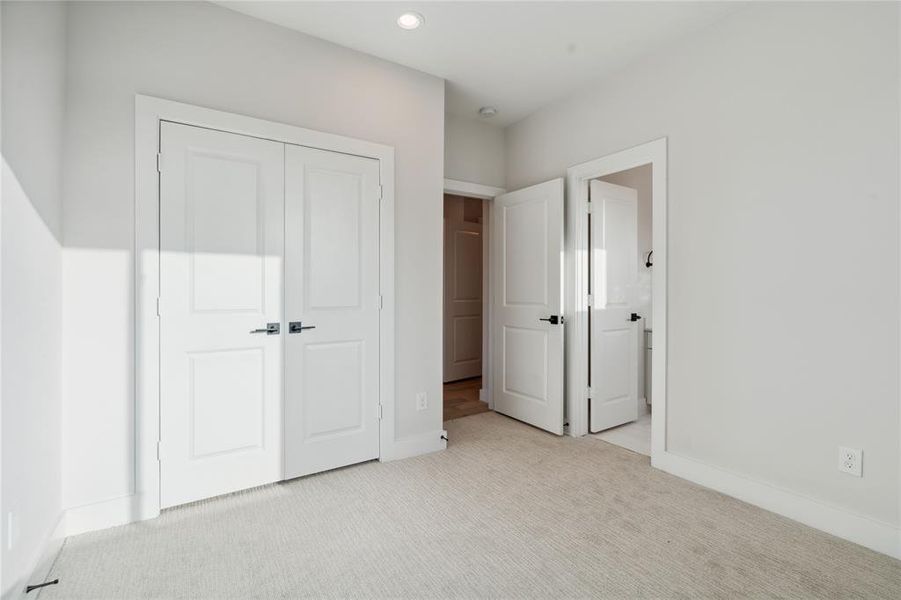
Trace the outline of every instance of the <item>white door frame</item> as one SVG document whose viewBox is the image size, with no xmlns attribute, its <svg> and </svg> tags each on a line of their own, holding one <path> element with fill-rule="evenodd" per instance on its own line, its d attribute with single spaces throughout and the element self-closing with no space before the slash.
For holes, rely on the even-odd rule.
<svg viewBox="0 0 901 600">
<path fill-rule="evenodd" d="M 567 291 L 566 296 L 566 382 L 567 386 L 566 405 L 570 436 L 580 436 L 588 434 L 588 356 L 586 350 L 588 346 L 588 225 L 587 209 L 589 182 L 594 179 L 643 165 L 652 164 L 652 246 L 654 253 L 652 280 L 652 321 L 653 325 L 652 384 L 653 394 L 651 456 L 654 467 L 666 451 L 666 425 L 667 304 L 667 138 L 661 138 L 656 140 L 568 168 L 566 180 L 567 199 L 566 244 Z"/>
<path fill-rule="evenodd" d="M 507 191 L 502 188 L 450 179 L 444 179 L 444 193 L 483 200 L 482 223 L 483 238 L 482 259 L 483 266 L 482 273 L 483 292 L 482 305 L 482 329 L 483 333 L 482 348 L 482 388 L 480 392 L 480 399 L 488 404 L 490 409 L 494 409 L 494 401 L 492 393 L 491 368 L 491 321 L 492 291 L 490 283 L 489 270 L 491 264 L 490 245 L 488 238 L 488 229 L 490 225 L 490 214 L 491 200 Z"/>
<path fill-rule="evenodd" d="M 160 513 L 159 410 L 160 376 L 160 342 L 158 312 L 159 284 L 159 190 L 158 165 L 161 121 L 169 121 L 243 135 L 379 160 L 382 191 L 379 228 L 380 288 L 383 304 L 380 314 L 380 377 L 379 392 L 382 414 L 380 425 L 380 460 L 389 460 L 399 455 L 395 438 L 395 356 L 394 213 L 395 188 L 393 147 L 279 123 L 151 97 L 137 94 L 135 98 L 135 451 L 135 488 L 129 515 L 122 522 L 155 518 Z"/>
</svg>

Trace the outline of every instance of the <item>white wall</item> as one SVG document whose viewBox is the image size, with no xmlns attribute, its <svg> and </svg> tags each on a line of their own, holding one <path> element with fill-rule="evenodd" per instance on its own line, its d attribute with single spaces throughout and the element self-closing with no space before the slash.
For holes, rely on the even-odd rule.
<svg viewBox="0 0 901 600">
<path fill-rule="evenodd" d="M 133 309 L 132 251 L 134 240 L 134 93 L 140 93 L 393 145 L 396 149 L 396 311 L 397 431 L 400 438 L 441 431 L 441 291 L 444 89 L 442 80 L 205 3 L 75 3 L 70 7 L 69 52 L 69 111 L 66 152 L 67 183 L 63 214 L 66 252 L 64 261 L 65 329 L 64 373 L 66 434 L 64 491 L 66 506 L 76 507 L 129 495 L 134 484 Z M 428 392 L 429 409 L 417 412 L 414 399 L 416 391 Z"/>
<path fill-rule="evenodd" d="M 0 494 L 0 560 L 3 598 L 19 593 L 44 553 L 56 540 L 50 540 L 61 517 L 61 285 L 60 204 L 63 123 L 65 112 L 65 45 L 66 7 L 58 3 L 1 3 L 2 27 L 2 205 L 0 212 L 2 315 L 0 347 L 2 434 Z M 13 516 L 12 532 L 8 530 L 10 512 Z M 6 544 L 11 534 L 13 547 Z"/>
<path fill-rule="evenodd" d="M 898 7 L 893 3 L 833 3 L 829 4 L 763 4 L 748 8 L 583 92 L 540 111 L 507 130 L 507 179 L 510 190 L 562 175 L 569 166 L 663 136 L 669 137 L 668 450 L 895 527 L 899 521 L 899 229 L 899 156 Z M 864 448 L 863 479 L 836 471 L 838 445 Z"/>
<path fill-rule="evenodd" d="M 445 178 L 497 187 L 505 188 L 504 130 L 483 120 L 469 119 L 448 113 L 445 119 Z"/>
</svg>

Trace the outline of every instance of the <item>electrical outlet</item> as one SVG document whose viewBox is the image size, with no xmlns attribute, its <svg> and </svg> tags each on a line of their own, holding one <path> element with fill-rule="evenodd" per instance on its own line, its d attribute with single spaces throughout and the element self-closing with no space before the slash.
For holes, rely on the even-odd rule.
<svg viewBox="0 0 901 600">
<path fill-rule="evenodd" d="M 428 407 L 428 398 L 426 392 L 420 392 L 416 394 L 416 402 L 417 410 L 420 411 L 426 410 Z"/>
<path fill-rule="evenodd" d="M 839 447 L 839 459 L 838 470 L 858 477 L 862 477 L 862 450 L 853 448 Z"/>
</svg>

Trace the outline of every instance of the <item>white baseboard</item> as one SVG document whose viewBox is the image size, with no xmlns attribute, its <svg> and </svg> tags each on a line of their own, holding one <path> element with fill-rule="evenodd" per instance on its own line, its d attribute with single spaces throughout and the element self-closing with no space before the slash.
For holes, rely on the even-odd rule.
<svg viewBox="0 0 901 600">
<path fill-rule="evenodd" d="M 3 600 L 23 600 L 27 598 L 25 591 L 27 585 L 37 584 L 46 581 L 54 562 L 62 547 L 66 537 L 66 517 L 64 512 L 60 514 L 56 525 L 44 543 L 41 553 L 32 568 L 3 595 Z"/>
<path fill-rule="evenodd" d="M 156 513 L 141 509 L 139 495 L 128 495 L 92 504 L 68 509 L 65 513 L 65 535 L 70 536 L 127 524 L 154 517 Z M 382 450 L 381 461 L 396 460 L 438 451 L 446 448 L 446 442 L 441 437 L 446 435 L 446 431 L 439 430 L 395 441 L 391 447 Z"/>
<path fill-rule="evenodd" d="M 402 459 L 438 451 L 445 449 L 447 445 L 446 441 L 442 437 L 447 437 L 446 431 L 442 430 L 436 430 L 436 431 L 400 439 L 395 441 L 390 448 L 382 448 L 380 461 L 384 462 Z"/>
<path fill-rule="evenodd" d="M 812 527 L 887 555 L 901 559 L 901 527 L 866 517 L 772 485 L 750 479 L 717 467 L 664 451 L 661 456 L 652 458 L 652 466 L 682 478 L 712 489 Z"/>
<path fill-rule="evenodd" d="M 66 532 L 69 536 L 126 524 L 137 521 L 141 519 L 137 506 L 137 496 L 129 495 L 93 504 L 67 509 L 66 514 Z"/>
</svg>

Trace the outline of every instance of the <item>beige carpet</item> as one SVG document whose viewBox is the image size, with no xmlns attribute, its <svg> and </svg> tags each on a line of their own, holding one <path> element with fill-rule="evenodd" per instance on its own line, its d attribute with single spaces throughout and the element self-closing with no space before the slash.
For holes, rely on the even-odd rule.
<svg viewBox="0 0 901 600">
<path fill-rule="evenodd" d="M 447 422 L 451 445 L 445 452 L 386 464 L 370 463 L 167 511 L 157 520 L 69 538 L 52 571 L 61 584 L 43 590 L 41 600 L 64 598 L 293 598 L 297 597 L 416 598 L 480 597 L 595 598 L 901 598 L 901 564 L 897 561 L 651 469 L 648 458 L 592 438 L 558 438 L 491 412 Z"/>
</svg>

